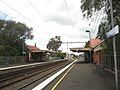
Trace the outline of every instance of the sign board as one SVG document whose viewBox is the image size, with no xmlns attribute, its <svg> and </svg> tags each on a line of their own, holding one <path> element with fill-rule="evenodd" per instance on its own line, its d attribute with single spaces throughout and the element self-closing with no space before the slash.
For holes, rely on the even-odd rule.
<svg viewBox="0 0 120 90">
<path fill-rule="evenodd" d="M 114 36 L 119 33 L 119 26 L 117 24 L 114 28 L 107 33 L 107 38 L 113 37 Z"/>
<path fill-rule="evenodd" d="M 22 52 L 22 54 L 26 54 L 26 52 Z"/>
</svg>

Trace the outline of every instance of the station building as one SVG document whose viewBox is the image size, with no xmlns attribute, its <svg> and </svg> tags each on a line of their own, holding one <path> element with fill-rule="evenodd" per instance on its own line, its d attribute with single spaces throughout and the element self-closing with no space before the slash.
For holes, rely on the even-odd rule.
<svg viewBox="0 0 120 90">
<path fill-rule="evenodd" d="M 92 62 L 96 64 L 100 64 L 102 61 L 103 53 L 103 49 L 101 45 L 102 41 L 99 39 L 91 39 L 91 40 L 87 42 L 85 47 L 81 48 L 70 48 L 70 50 L 74 52 L 79 52 L 77 53 L 82 52 L 84 52 L 85 62 Z M 91 57 L 91 61 L 90 59 Z M 91 56 L 90 57 L 90 55 L 91 55 Z"/>
<path fill-rule="evenodd" d="M 47 54 L 52 53 L 56 53 L 54 51 L 48 50 L 42 50 L 37 47 L 36 48 L 36 44 L 35 46 L 27 45 L 26 44 L 27 53 L 26 57 L 28 58 L 26 59 L 28 62 L 32 62 L 30 61 L 35 62 L 42 61 L 46 61 L 46 58 Z"/>
</svg>

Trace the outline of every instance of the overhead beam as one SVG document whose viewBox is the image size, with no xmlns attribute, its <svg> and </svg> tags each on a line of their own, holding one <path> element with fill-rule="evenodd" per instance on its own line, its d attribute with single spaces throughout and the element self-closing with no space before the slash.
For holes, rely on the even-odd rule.
<svg viewBox="0 0 120 90">
<path fill-rule="evenodd" d="M 86 42 L 62 42 L 62 44 L 65 44 L 72 43 L 70 44 L 75 43 L 88 43 Z"/>
</svg>

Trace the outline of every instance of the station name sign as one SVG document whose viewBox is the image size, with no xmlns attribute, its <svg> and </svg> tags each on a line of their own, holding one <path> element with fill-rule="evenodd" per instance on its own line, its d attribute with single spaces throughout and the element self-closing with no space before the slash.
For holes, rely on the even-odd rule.
<svg viewBox="0 0 120 90">
<path fill-rule="evenodd" d="M 114 28 L 107 33 L 107 38 L 110 38 L 114 36 L 119 33 L 119 26 L 117 24 Z"/>
</svg>

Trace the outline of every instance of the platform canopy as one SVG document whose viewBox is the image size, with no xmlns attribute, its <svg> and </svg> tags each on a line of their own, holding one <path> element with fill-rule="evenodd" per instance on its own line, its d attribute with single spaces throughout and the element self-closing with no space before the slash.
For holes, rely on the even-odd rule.
<svg viewBox="0 0 120 90">
<path fill-rule="evenodd" d="M 70 48 L 71 51 L 76 52 L 89 52 L 90 50 L 90 48 Z"/>
</svg>

